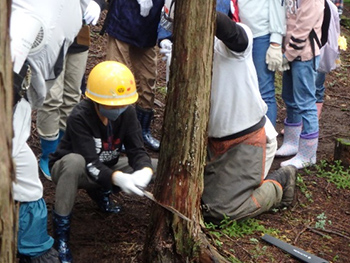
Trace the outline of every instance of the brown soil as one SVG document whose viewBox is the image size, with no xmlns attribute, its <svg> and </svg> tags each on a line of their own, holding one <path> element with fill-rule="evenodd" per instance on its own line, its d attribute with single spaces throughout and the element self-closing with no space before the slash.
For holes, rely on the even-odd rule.
<svg viewBox="0 0 350 263">
<path fill-rule="evenodd" d="M 264 214 L 257 218 L 264 227 L 277 230 L 276 235 L 281 239 L 329 261 L 336 262 L 349 262 L 350 252 L 350 189 L 338 189 L 335 185 L 320 177 L 315 168 L 309 170 L 301 170 L 299 175 L 304 184 L 298 183 L 295 201 L 292 207 Z M 145 236 L 150 218 L 150 202 L 146 199 L 121 193 L 112 197 L 116 202 L 122 206 L 122 213 L 115 215 L 102 213 L 83 191 L 79 191 L 74 209 L 71 230 L 71 247 L 75 263 L 103 262 L 142 262 L 141 257 Z M 330 164 L 334 163 L 333 156 L 335 139 L 341 137 L 349 138 L 350 110 L 350 84 L 349 73 L 350 53 L 342 51 L 341 55 L 343 66 L 327 76 L 325 101 L 320 122 L 320 134 L 318 152 L 318 164 L 323 160 Z M 261 240 L 261 231 L 238 238 L 230 238 L 224 235 L 219 239 L 223 245 L 215 244 L 219 251 L 228 259 L 233 254 L 239 261 L 230 260 L 234 262 L 298 262 L 283 251 L 266 243 Z M 101 25 L 97 25 L 92 31 L 92 43 L 87 68 L 87 75 L 92 67 L 105 58 L 105 38 L 98 35 L 99 30 Z M 164 95 L 157 89 L 156 94 L 157 98 L 155 120 L 153 124 L 153 133 L 155 137 L 160 138 L 164 105 Z M 44 196 L 50 214 L 54 200 L 55 189 L 53 183 L 40 176 L 44 185 Z M 40 147 L 35 127 L 35 114 L 33 114 L 33 129 L 30 145 L 36 154 L 40 155 Z M 165 87 L 165 68 L 164 63 L 160 58 L 159 63 L 159 78 L 157 86 Z M 278 94 L 279 112 L 277 130 L 281 130 L 284 117 L 283 103 L 281 98 Z M 316 223 L 320 223 L 321 219 L 316 217 L 324 213 L 326 217 L 324 228 L 315 228 Z M 282 159 L 275 159 L 272 169 L 278 168 Z M 343 26 L 342 33 L 350 37 L 350 30 Z M 349 16 L 350 6 L 345 5 L 345 15 Z M 49 218 L 49 232 L 52 233 L 51 218 Z M 150 151 L 151 155 L 156 157 L 158 155 Z M 283 138 L 279 135 L 279 145 Z"/>
</svg>

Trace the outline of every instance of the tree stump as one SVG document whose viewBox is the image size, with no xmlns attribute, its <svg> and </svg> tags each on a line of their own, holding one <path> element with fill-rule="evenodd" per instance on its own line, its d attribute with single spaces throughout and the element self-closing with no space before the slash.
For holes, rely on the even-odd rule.
<svg viewBox="0 0 350 263">
<path fill-rule="evenodd" d="M 335 142 L 334 159 L 335 160 L 341 160 L 342 164 L 345 166 L 349 167 L 350 163 L 350 140 L 345 138 L 337 138 Z"/>
</svg>

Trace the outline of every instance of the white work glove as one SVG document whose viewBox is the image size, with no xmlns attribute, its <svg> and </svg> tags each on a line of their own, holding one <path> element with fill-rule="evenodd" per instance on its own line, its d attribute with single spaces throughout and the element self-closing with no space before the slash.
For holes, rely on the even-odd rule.
<svg viewBox="0 0 350 263">
<path fill-rule="evenodd" d="M 166 61 L 166 82 L 167 84 L 169 80 L 170 70 L 170 66 L 172 55 L 172 42 L 168 39 L 164 39 L 159 43 L 161 50 L 160 48 L 160 53 L 165 55 L 162 57 L 163 61 Z"/>
<path fill-rule="evenodd" d="M 148 167 L 145 167 L 144 169 L 138 170 L 131 174 L 132 180 L 133 182 L 137 187 L 144 188 L 148 185 L 152 177 L 153 173 L 152 169 Z"/>
<path fill-rule="evenodd" d="M 147 17 L 148 16 L 150 11 L 153 6 L 153 4 L 152 0 L 137 0 L 140 6 L 140 15 L 144 17 Z"/>
<path fill-rule="evenodd" d="M 86 23 L 86 24 L 90 25 L 88 24 L 96 25 L 98 20 L 100 16 L 101 10 L 100 6 L 94 1 L 92 0 L 88 5 L 84 14 L 84 17 L 83 17 Z"/>
<path fill-rule="evenodd" d="M 271 44 L 270 45 L 266 54 L 266 64 L 268 64 L 268 69 L 271 71 L 275 71 L 281 67 L 282 65 L 282 50 L 280 44 L 279 46 L 275 46 Z"/>
<path fill-rule="evenodd" d="M 160 48 L 160 53 L 164 54 L 165 56 L 169 56 L 171 54 L 172 50 L 172 42 L 168 39 L 163 39 L 160 43 L 160 45 L 159 43 L 161 50 Z"/>
<path fill-rule="evenodd" d="M 282 65 L 280 66 L 278 70 L 283 72 L 284 71 L 290 70 L 290 63 L 286 57 L 287 56 L 283 55 Z"/>
<path fill-rule="evenodd" d="M 112 182 L 113 184 L 118 186 L 125 192 L 129 194 L 132 193 L 142 196 L 144 195 L 142 191 L 136 186 L 133 180 L 133 178 L 131 174 L 125 173 L 118 171 L 117 171 L 112 174 Z"/>
</svg>

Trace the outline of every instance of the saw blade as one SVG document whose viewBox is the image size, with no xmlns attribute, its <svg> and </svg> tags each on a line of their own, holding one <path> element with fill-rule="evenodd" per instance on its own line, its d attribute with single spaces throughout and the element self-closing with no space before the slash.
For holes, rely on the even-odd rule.
<svg viewBox="0 0 350 263">
<path fill-rule="evenodd" d="M 171 212 L 174 214 L 178 215 L 181 218 L 187 221 L 192 222 L 192 220 L 187 217 L 183 214 L 174 208 L 170 206 L 163 204 L 156 200 L 153 194 L 152 193 L 147 191 L 143 189 L 141 189 L 146 197 L 162 207 Z"/>
<path fill-rule="evenodd" d="M 281 249 L 304 262 L 309 263 L 328 263 L 328 261 L 303 250 L 302 249 L 295 246 L 289 244 L 283 241 L 271 236 L 267 234 L 266 234 L 261 238 L 265 241 Z"/>
</svg>

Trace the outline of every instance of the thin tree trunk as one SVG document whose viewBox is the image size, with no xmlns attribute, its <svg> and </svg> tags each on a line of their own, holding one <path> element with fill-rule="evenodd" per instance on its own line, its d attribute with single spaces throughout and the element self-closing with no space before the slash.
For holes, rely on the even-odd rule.
<svg viewBox="0 0 350 263">
<path fill-rule="evenodd" d="M 1 129 L 0 138 L 0 218 L 0 263 L 6 263 L 15 262 L 16 242 L 16 222 L 15 218 L 16 210 L 12 196 L 12 182 L 14 179 L 14 169 L 11 156 L 12 142 L 12 72 L 9 35 L 9 21 L 11 6 L 11 1 L 2 0 L 0 3 L 0 79 L 0 125 Z"/>
<path fill-rule="evenodd" d="M 189 222 L 156 205 L 152 207 L 152 217 L 144 252 L 145 262 L 214 262 L 218 260 L 219 255 L 211 248 L 202 231 L 202 218 L 200 208 L 200 201 L 203 188 L 203 174 L 206 155 L 207 135 L 207 125 L 208 121 L 213 53 L 215 6 L 215 1 L 201 0 L 176 0 L 174 28 L 173 56 L 171 66 L 167 100 L 163 127 L 160 156 L 154 190 L 154 194 L 157 200 L 176 209 L 193 221 Z"/>
<path fill-rule="evenodd" d="M 334 160 L 340 160 L 344 166 L 349 167 L 350 165 L 350 139 L 346 138 L 336 138 L 335 144 L 334 155 Z"/>
</svg>

